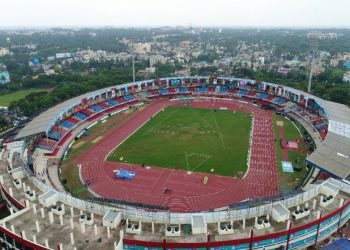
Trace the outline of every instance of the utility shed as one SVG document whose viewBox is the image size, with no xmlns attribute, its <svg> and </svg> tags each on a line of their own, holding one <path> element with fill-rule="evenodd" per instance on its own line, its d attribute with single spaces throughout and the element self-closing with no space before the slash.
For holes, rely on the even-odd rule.
<svg viewBox="0 0 350 250">
<path fill-rule="evenodd" d="M 39 203 L 45 207 L 48 207 L 57 203 L 58 201 L 58 193 L 52 190 L 49 191 L 39 196 Z"/>
<path fill-rule="evenodd" d="M 288 220 L 290 215 L 290 212 L 288 208 L 286 207 L 281 203 L 274 203 L 272 209 L 272 214 L 271 214 L 273 219 L 277 222 L 284 222 Z"/>
<path fill-rule="evenodd" d="M 103 217 L 103 225 L 104 227 L 108 227 L 112 229 L 117 227 L 119 224 L 121 220 L 121 213 L 117 211 L 113 210 L 108 210 L 106 214 Z"/>
<path fill-rule="evenodd" d="M 207 234 L 207 225 L 205 219 L 203 215 L 192 215 L 191 219 L 192 231 L 193 234 Z"/>
</svg>

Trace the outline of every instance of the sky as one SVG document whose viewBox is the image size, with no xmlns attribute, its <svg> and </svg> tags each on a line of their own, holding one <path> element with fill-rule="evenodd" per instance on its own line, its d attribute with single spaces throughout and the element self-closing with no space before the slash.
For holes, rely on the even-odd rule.
<svg viewBox="0 0 350 250">
<path fill-rule="evenodd" d="M 61 26 L 70 27 L 81 26 L 86 27 L 107 26 L 126 27 L 165 26 L 193 26 L 256 27 L 329 27 L 350 28 L 350 0 L 0 0 L 1 11 L 0 22 L 0 27 L 56 27 Z"/>
</svg>

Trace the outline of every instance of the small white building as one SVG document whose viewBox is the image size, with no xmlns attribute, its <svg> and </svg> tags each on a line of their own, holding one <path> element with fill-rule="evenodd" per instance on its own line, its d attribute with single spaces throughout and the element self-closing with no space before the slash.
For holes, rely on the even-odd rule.
<svg viewBox="0 0 350 250">
<path fill-rule="evenodd" d="M 273 219 L 277 222 L 284 222 L 288 220 L 290 215 L 290 212 L 288 208 L 286 207 L 281 203 L 274 203 L 272 209 L 272 213 L 271 215 Z"/>
<path fill-rule="evenodd" d="M 121 220 L 121 213 L 117 211 L 112 210 L 108 210 L 106 214 L 103 217 L 103 225 L 104 227 L 108 227 L 112 229 L 117 227 L 119 224 Z"/>
<path fill-rule="evenodd" d="M 192 233 L 195 234 L 207 234 L 207 225 L 205 219 L 203 215 L 192 215 L 191 219 Z"/>
<path fill-rule="evenodd" d="M 47 207 L 51 206 L 57 203 L 59 199 L 58 193 L 52 190 L 49 191 L 39 196 L 39 202 L 42 206 Z"/>
<path fill-rule="evenodd" d="M 343 81 L 347 83 L 350 83 L 350 71 L 349 71 L 345 73 L 344 73 L 343 77 Z"/>
</svg>

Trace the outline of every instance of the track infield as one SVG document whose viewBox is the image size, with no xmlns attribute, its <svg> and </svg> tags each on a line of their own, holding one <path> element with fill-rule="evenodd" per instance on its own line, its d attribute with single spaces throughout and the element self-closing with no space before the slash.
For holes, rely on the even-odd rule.
<svg viewBox="0 0 350 250">
<path fill-rule="evenodd" d="M 119 162 L 121 161 L 141 165 L 160 166 L 164 168 L 180 169 L 185 171 L 209 173 L 226 176 L 241 176 L 247 171 L 247 157 L 249 146 L 249 136 L 251 128 L 251 120 L 250 113 L 230 110 L 210 109 L 182 107 L 166 107 L 151 119 L 137 131 L 119 146 L 109 155 L 108 160 Z"/>
<path fill-rule="evenodd" d="M 254 118 L 250 151 L 250 161 L 249 168 L 243 178 L 236 178 L 214 174 L 196 173 L 188 174 L 187 171 L 155 167 L 146 168 L 139 165 L 116 162 L 106 161 L 107 156 L 119 145 L 125 141 L 148 121 L 150 117 L 155 116 L 159 111 L 167 106 L 179 106 L 179 102 L 172 102 L 168 100 L 155 100 L 142 111 L 137 112 L 133 115 L 122 120 L 119 125 L 110 129 L 107 135 L 73 160 L 74 165 L 81 164 L 81 178 L 83 183 L 90 180 L 89 190 L 95 195 L 110 199 L 153 205 L 167 206 L 171 211 L 178 212 L 203 211 L 212 209 L 221 208 L 240 201 L 273 195 L 279 193 L 278 174 L 276 167 L 276 157 L 272 118 L 272 113 L 254 106 L 232 100 L 217 100 L 195 99 L 190 106 L 194 108 L 218 109 L 225 107 L 231 111 L 252 113 Z M 114 178 L 115 170 L 121 168 L 137 172 L 135 178 L 131 181 Z M 205 175 L 209 177 L 207 184 L 203 182 Z M 164 193 L 164 189 L 172 191 Z"/>
</svg>

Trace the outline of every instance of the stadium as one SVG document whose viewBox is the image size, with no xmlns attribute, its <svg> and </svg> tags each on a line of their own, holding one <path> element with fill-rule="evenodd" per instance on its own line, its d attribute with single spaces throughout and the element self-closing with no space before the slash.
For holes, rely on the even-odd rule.
<svg viewBox="0 0 350 250">
<path fill-rule="evenodd" d="M 120 84 L 81 95 L 50 108 L 32 119 L 4 141 L 1 149 L 0 174 L 1 193 L 11 214 L 0 221 L 0 228 L 3 247 L 18 249 L 276 249 L 304 249 L 311 246 L 321 247 L 332 234 L 341 231 L 350 218 L 350 184 L 348 180 L 350 173 L 350 109 L 344 105 L 331 102 L 281 84 L 231 77 L 194 76 L 190 77 L 171 77 Z"/>
</svg>

